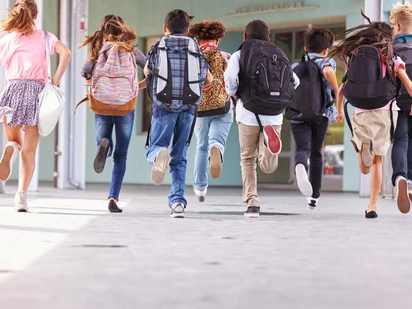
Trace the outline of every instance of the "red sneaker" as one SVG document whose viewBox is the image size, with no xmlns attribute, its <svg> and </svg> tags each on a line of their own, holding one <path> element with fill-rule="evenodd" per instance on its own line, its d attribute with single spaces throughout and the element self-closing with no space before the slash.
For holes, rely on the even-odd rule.
<svg viewBox="0 0 412 309">
<path fill-rule="evenodd" d="M 265 144 L 268 148 L 269 152 L 273 154 L 273 155 L 277 155 L 281 152 L 282 144 L 281 140 L 279 136 L 275 130 L 271 125 L 265 125 L 263 129 Z"/>
</svg>

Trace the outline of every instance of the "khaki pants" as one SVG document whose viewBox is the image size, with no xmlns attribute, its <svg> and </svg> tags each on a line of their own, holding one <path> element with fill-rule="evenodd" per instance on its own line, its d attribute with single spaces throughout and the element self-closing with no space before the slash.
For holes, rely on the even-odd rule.
<svg viewBox="0 0 412 309">
<path fill-rule="evenodd" d="M 243 186 L 243 201 L 249 206 L 260 206 L 260 202 L 257 195 L 257 184 L 256 159 L 258 159 L 260 169 L 265 173 L 272 173 L 278 168 L 278 156 L 270 153 L 268 149 L 264 144 L 264 137 L 258 126 L 249 126 L 238 122 L 241 159 L 241 163 Z M 280 137 L 281 126 L 273 126 Z"/>
</svg>

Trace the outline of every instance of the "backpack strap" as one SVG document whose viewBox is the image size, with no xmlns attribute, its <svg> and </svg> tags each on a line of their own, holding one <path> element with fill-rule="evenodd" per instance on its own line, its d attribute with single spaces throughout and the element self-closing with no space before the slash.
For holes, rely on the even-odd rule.
<svg viewBox="0 0 412 309">
<path fill-rule="evenodd" d="M 196 123 L 197 118 L 196 114 L 197 116 L 197 107 L 194 112 L 194 117 L 191 127 L 188 139 L 186 143 L 187 146 L 189 146 L 191 142 L 193 135 Z"/>
<path fill-rule="evenodd" d="M 89 97 L 87 93 L 86 96 L 80 101 L 79 101 L 75 107 L 74 112 L 74 114 L 76 114 L 77 108 L 83 103 L 87 101 L 89 101 Z"/>
<path fill-rule="evenodd" d="M 151 128 L 152 124 L 151 126 L 153 112 L 153 108 L 152 106 L 151 115 L 150 113 L 150 118 L 148 130 L 146 138 L 146 142 L 145 147 L 146 150 L 149 149 L 150 143 L 150 136 Z"/>
<path fill-rule="evenodd" d="M 255 113 L 255 116 L 259 126 L 260 132 L 263 132 L 263 126 L 259 117 L 258 114 Z"/>
<path fill-rule="evenodd" d="M 394 140 L 394 132 L 395 130 L 394 125 L 393 112 L 392 107 L 395 100 L 395 99 L 391 101 L 390 106 L 390 117 L 391 123 L 390 134 L 390 138 L 392 144 Z"/>
<path fill-rule="evenodd" d="M 347 100 L 346 103 L 344 105 L 344 111 L 346 122 L 350 130 L 352 137 L 353 135 L 353 128 L 351 122 L 351 121 L 348 110 L 348 106 L 349 102 Z"/>
</svg>

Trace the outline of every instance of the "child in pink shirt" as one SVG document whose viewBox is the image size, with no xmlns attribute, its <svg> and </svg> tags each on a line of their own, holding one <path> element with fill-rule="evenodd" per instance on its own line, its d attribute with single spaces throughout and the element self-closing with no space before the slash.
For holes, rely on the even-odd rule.
<svg viewBox="0 0 412 309">
<path fill-rule="evenodd" d="M 44 89 L 44 84 L 47 79 L 46 64 L 46 45 L 44 32 L 36 29 L 35 23 L 38 13 L 38 9 L 35 0 L 17 0 L 7 18 L 1 21 L 0 32 L 11 32 L 0 39 L 0 65 L 6 66 L 6 75 L 8 83 L 0 98 L 0 122 L 3 122 L 6 136 L 8 141 L 0 162 L 0 180 L 6 181 L 10 177 L 13 164 L 21 150 L 22 165 L 20 186 L 15 196 L 14 205 L 16 211 L 25 213 L 28 209 L 26 192 L 32 178 L 35 167 L 35 155 L 40 136 L 37 130 L 39 110 L 39 93 Z M 51 82 L 55 85 L 59 84 L 60 80 L 68 65 L 71 53 L 69 49 L 52 34 L 48 32 L 49 51 L 50 55 L 56 51 L 60 56 L 60 63 Z M 25 136 L 23 140 L 21 128 L 25 128 Z"/>
<path fill-rule="evenodd" d="M 367 174 L 371 172 L 370 197 L 368 208 L 365 212 L 365 218 L 378 218 L 376 211 L 378 198 L 382 184 L 382 157 L 386 155 L 391 143 L 391 137 L 392 125 L 396 124 L 398 108 L 396 104 L 396 98 L 392 98 L 384 107 L 375 109 L 368 110 L 357 108 L 353 116 L 353 137 L 350 139 L 358 155 L 360 169 L 363 174 Z M 385 78 L 387 69 L 391 67 L 391 73 L 399 78 L 406 87 L 408 93 L 412 95 L 412 83 L 406 74 L 405 69 L 405 65 L 399 57 L 394 58 L 392 46 L 393 36 L 393 28 L 388 24 L 384 22 L 371 22 L 367 25 L 362 25 L 347 31 L 351 34 L 339 44 L 331 54 L 330 57 L 337 55 L 347 64 L 349 59 L 352 55 L 353 50 L 361 46 L 367 45 L 372 46 L 380 50 L 383 65 L 382 70 Z M 338 112 L 336 116 L 337 121 L 342 122 L 344 114 L 343 105 L 344 96 L 342 90 L 345 86 L 345 82 L 338 91 L 337 104 Z"/>
</svg>

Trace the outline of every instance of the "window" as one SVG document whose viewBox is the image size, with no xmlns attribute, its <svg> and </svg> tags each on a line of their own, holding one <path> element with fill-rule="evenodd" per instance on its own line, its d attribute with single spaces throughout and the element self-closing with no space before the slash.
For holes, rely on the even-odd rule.
<svg viewBox="0 0 412 309">
<path fill-rule="evenodd" d="M 148 91 L 143 91 L 142 94 L 142 112 L 141 133 L 146 132 L 148 131 L 151 119 L 152 102 L 147 92 Z M 159 37 L 149 37 L 144 39 L 143 49 L 142 51 L 147 55 L 151 47 L 152 46 L 161 38 Z"/>
</svg>

